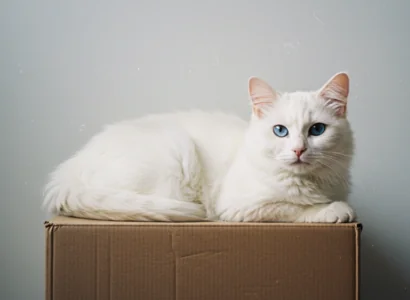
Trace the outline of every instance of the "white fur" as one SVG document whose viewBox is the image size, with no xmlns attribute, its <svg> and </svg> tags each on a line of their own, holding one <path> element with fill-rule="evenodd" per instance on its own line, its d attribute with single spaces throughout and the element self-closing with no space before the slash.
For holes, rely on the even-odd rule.
<svg viewBox="0 0 410 300">
<path fill-rule="evenodd" d="M 334 78 L 319 91 L 278 94 L 258 79 L 250 79 L 250 92 L 254 107 L 254 113 L 249 123 L 231 115 L 194 111 L 147 116 L 136 120 L 126 121 L 109 126 L 95 136 L 74 156 L 61 164 L 53 173 L 46 187 L 44 203 L 52 212 L 63 215 L 96 219 L 146 221 L 191 221 L 204 219 L 230 221 L 351 222 L 355 217 L 353 210 L 346 202 L 349 190 L 349 170 L 353 149 L 353 136 L 346 117 L 339 114 L 340 105 L 345 105 L 348 98 L 336 99 L 341 89 Z M 318 121 L 328 125 L 323 135 L 314 137 L 307 135 L 308 128 Z M 281 138 L 274 135 L 272 129 L 275 124 L 285 125 L 289 131 L 289 137 Z M 296 158 L 295 147 L 307 147 L 301 158 L 310 165 L 292 165 Z M 334 95 L 329 99 L 323 95 Z"/>
</svg>

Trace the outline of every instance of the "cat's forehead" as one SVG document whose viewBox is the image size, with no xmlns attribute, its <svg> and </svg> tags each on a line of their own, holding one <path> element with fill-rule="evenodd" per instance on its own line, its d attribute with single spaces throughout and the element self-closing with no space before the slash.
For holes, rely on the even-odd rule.
<svg viewBox="0 0 410 300">
<path fill-rule="evenodd" d="M 290 93 L 285 93 L 281 94 L 278 100 L 278 104 L 282 105 L 283 106 L 288 106 L 303 107 L 308 108 L 315 105 L 316 103 L 316 94 L 312 92 L 294 92 Z"/>
<path fill-rule="evenodd" d="M 278 122 L 285 123 L 289 125 L 303 125 L 307 123 L 323 121 L 321 122 L 329 121 L 329 118 L 332 118 L 330 111 L 326 108 L 323 100 L 317 98 L 317 94 L 313 92 L 295 92 L 291 93 L 284 93 L 279 97 L 273 107 L 271 114 L 271 118 Z"/>
</svg>

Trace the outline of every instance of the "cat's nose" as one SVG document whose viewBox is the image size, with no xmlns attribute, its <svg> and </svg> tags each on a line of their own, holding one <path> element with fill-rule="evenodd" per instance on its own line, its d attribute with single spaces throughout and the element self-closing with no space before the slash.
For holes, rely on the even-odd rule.
<svg viewBox="0 0 410 300">
<path fill-rule="evenodd" d="M 306 148 L 298 148 L 300 149 L 296 149 L 292 150 L 294 151 L 298 158 L 301 158 L 299 157 L 303 154 L 302 153 L 306 151 Z"/>
</svg>

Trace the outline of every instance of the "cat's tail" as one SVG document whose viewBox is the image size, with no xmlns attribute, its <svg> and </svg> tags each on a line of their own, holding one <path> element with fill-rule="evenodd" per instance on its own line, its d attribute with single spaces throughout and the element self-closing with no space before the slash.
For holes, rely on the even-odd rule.
<svg viewBox="0 0 410 300">
<path fill-rule="evenodd" d="M 127 221 L 163 221 L 161 222 L 174 221 L 178 222 L 185 221 L 200 221 L 206 219 L 206 214 L 202 204 L 159 197 L 154 195 L 141 195 L 130 191 L 106 189 L 83 189 L 75 190 L 53 185 L 51 181 L 45 188 L 43 207 L 46 207 L 52 213 L 61 215 L 74 217 L 104 220 Z"/>
</svg>

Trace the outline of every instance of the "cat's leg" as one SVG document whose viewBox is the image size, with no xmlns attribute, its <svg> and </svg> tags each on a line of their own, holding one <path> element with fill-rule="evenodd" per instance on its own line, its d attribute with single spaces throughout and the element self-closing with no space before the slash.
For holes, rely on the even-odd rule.
<svg viewBox="0 0 410 300">
<path fill-rule="evenodd" d="M 302 212 L 295 221 L 297 222 L 316 223 L 344 223 L 353 222 L 356 217 L 355 213 L 351 206 L 347 202 L 341 201 L 337 201 L 327 204 L 318 204 L 307 207 Z"/>
<path fill-rule="evenodd" d="M 244 222 L 293 222 L 316 223 L 340 223 L 353 222 L 356 216 L 354 211 L 347 202 L 339 201 L 323 204 L 316 204 L 307 206 L 288 202 L 266 201 L 244 206 L 230 206 L 219 212 L 218 218 L 223 221 Z"/>
<path fill-rule="evenodd" d="M 300 215 L 304 211 L 302 206 L 284 202 L 270 202 L 262 202 L 247 206 L 237 207 L 239 206 L 232 206 L 220 212 L 218 218 L 223 221 L 240 222 L 293 222 L 296 216 Z"/>
</svg>

